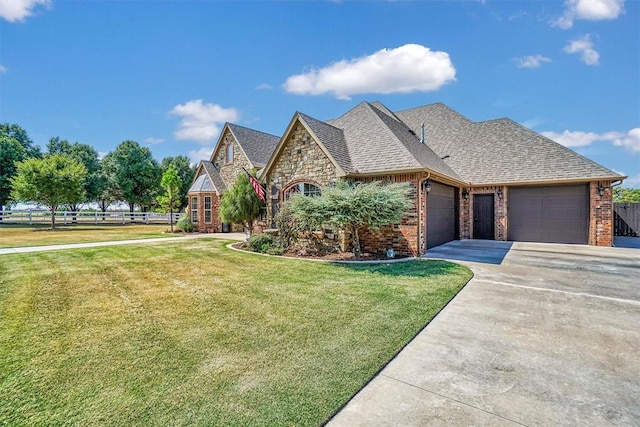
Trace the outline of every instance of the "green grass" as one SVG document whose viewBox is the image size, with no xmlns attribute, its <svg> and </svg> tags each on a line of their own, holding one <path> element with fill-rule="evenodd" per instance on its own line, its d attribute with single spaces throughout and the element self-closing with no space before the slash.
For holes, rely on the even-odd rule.
<svg viewBox="0 0 640 427">
<path fill-rule="evenodd" d="M 346 266 L 267 257 L 228 250 L 220 240 L 202 239 L 186 241 L 0 256 L 0 425 L 141 425 L 243 425 L 319 425 L 326 421 L 412 338 L 447 303 L 472 276 L 467 268 L 446 262 L 418 260 L 398 264 Z"/>
<path fill-rule="evenodd" d="M 63 244 L 122 240 L 180 236 L 180 234 L 162 233 L 169 230 L 169 225 L 92 225 L 56 225 L 56 230 L 51 230 L 49 225 L 16 225 L 0 224 L 0 248 Z"/>
</svg>

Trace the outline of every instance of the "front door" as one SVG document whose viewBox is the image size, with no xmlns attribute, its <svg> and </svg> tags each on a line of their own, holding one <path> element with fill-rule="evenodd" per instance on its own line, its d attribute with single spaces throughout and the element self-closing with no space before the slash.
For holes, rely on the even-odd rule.
<svg viewBox="0 0 640 427">
<path fill-rule="evenodd" d="M 473 239 L 479 239 L 494 240 L 494 225 L 495 221 L 494 216 L 494 194 L 477 194 L 473 196 Z"/>
</svg>

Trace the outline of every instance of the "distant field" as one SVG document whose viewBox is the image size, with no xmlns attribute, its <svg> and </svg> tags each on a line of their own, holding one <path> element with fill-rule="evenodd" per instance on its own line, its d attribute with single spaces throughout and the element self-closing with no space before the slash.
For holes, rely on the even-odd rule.
<svg viewBox="0 0 640 427">
<path fill-rule="evenodd" d="M 48 245 L 75 243 L 97 242 L 165 237 L 177 237 L 181 234 L 162 233 L 169 230 L 169 225 L 77 225 L 57 226 L 53 232 L 48 225 L 6 225 L 0 224 L 0 248 Z"/>
<path fill-rule="evenodd" d="M 336 265 L 262 256 L 229 250 L 225 241 L 203 238 L 160 243 L 3 255 L 0 260 L 0 425 L 21 426 L 318 426 L 325 422 L 438 313 L 472 276 L 468 268 L 443 261 L 413 260 L 405 263 L 370 265 Z"/>
</svg>

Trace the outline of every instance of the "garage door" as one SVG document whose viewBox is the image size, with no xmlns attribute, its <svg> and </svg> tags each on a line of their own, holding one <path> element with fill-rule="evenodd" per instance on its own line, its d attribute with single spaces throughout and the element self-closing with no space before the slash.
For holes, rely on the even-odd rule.
<svg viewBox="0 0 640 427">
<path fill-rule="evenodd" d="M 427 248 L 431 248 L 437 246 L 455 239 L 456 233 L 455 234 L 456 225 L 455 192 L 455 188 L 438 183 L 432 182 L 430 191 L 427 197 L 427 233 L 426 238 L 427 244 Z"/>
<path fill-rule="evenodd" d="M 537 187 L 510 187 L 508 195 L 508 240 L 517 241 L 559 243 L 587 244 L 588 240 L 589 212 L 589 189 L 587 184 L 582 185 L 549 186 Z"/>
</svg>

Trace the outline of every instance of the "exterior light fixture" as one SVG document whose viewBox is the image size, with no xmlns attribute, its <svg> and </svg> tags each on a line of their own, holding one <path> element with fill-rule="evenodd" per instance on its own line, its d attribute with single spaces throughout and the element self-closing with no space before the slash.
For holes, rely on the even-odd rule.
<svg viewBox="0 0 640 427">
<path fill-rule="evenodd" d="M 601 197 L 603 196 L 605 191 L 605 187 L 604 187 L 601 185 L 600 184 L 597 188 L 599 196 Z"/>
<path fill-rule="evenodd" d="M 430 179 L 427 179 L 424 183 L 424 188 L 427 194 L 430 193 L 431 189 L 431 184 Z"/>
<path fill-rule="evenodd" d="M 502 199 L 503 197 L 503 193 L 502 189 L 498 189 L 497 191 L 497 195 L 499 199 Z"/>
<path fill-rule="evenodd" d="M 469 198 L 469 191 L 467 189 L 463 189 L 462 191 L 462 195 L 463 199 L 468 200 Z"/>
</svg>

